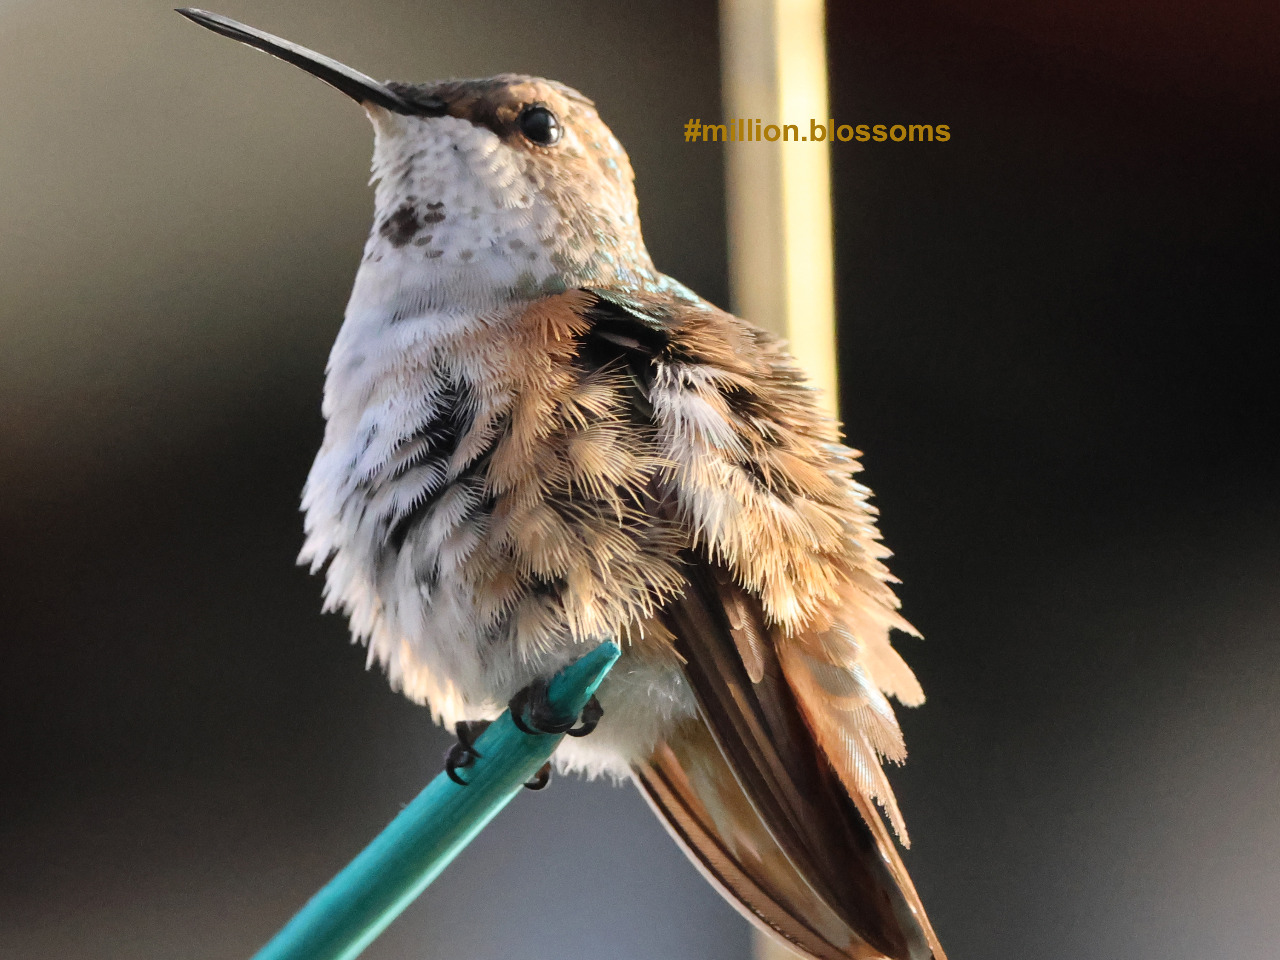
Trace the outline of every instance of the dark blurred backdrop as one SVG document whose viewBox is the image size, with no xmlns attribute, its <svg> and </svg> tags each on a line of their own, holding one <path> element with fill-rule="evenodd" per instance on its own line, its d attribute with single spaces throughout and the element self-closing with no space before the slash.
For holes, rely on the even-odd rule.
<svg viewBox="0 0 1280 960">
<path fill-rule="evenodd" d="M 894 778 L 915 842 L 907 859 L 952 960 L 1274 958 L 1280 951 L 1280 516 L 1276 355 L 1280 11 L 1272 4 L 939 1 L 913 4 L 831 3 L 832 114 L 842 123 L 950 123 L 949 144 L 836 144 L 834 159 L 844 413 L 878 499 L 908 614 L 928 639 L 901 643 L 931 699 L 902 717 L 913 758 Z M 292 564 L 301 542 L 297 497 L 320 435 L 321 374 L 367 231 L 369 130 L 359 110 L 303 73 L 198 30 L 155 1 L 0 0 L 0 550 L 5 600 L 0 697 L 0 957 L 224 958 L 246 956 L 437 772 L 447 738 L 365 666 L 341 619 L 320 616 L 320 582 Z M 378 76 L 412 79 L 518 70 L 557 77 L 591 94 L 634 158 L 649 245 L 659 265 L 721 303 L 726 294 L 719 148 L 680 142 L 684 119 L 717 116 L 716 10 L 712 2 L 374 2 L 226 0 L 219 10 L 317 48 Z M 744 958 L 746 926 L 689 867 L 631 789 L 561 780 L 544 794 L 521 797 L 367 954 L 371 958 Z"/>
</svg>

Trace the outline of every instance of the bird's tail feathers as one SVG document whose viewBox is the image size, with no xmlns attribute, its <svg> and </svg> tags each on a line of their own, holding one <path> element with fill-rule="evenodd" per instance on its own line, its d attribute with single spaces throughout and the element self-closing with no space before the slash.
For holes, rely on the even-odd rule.
<svg viewBox="0 0 1280 960">
<path fill-rule="evenodd" d="M 638 786 L 667 829 L 700 871 L 748 920 L 795 951 L 818 960 L 880 960 L 886 955 L 868 944 L 821 897 L 794 866 L 753 807 L 705 725 L 695 720 L 683 725 L 632 771 Z M 890 837 L 869 803 L 863 813 L 878 825 L 876 840 L 894 878 L 901 884 L 907 876 Z M 930 930 L 928 934 L 935 960 L 946 960 Z M 902 894 L 918 903 L 908 877 Z"/>
</svg>

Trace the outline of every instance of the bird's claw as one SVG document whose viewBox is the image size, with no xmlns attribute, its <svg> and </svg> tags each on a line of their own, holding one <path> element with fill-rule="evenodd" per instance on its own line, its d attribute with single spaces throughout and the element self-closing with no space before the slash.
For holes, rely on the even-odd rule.
<svg viewBox="0 0 1280 960">
<path fill-rule="evenodd" d="M 585 736 L 595 730 L 603 714 L 603 708 L 593 694 L 584 707 L 579 718 L 571 719 L 567 722 L 552 708 L 548 698 L 548 681 L 539 678 L 520 691 L 510 700 L 509 707 L 512 722 L 525 734 L 566 734 L 576 737 Z M 581 726 L 573 726 L 581 718 Z"/>
<path fill-rule="evenodd" d="M 445 754 L 445 773 L 454 782 L 465 787 L 469 783 L 458 775 L 458 770 L 471 767 L 482 755 L 474 748 L 474 740 L 489 726 L 489 721 L 460 721 L 454 725 L 457 741 Z"/>
<path fill-rule="evenodd" d="M 551 777 L 551 762 L 548 761 L 538 770 L 533 779 L 524 784 L 525 788 L 532 791 L 543 790 L 548 784 Z"/>
<path fill-rule="evenodd" d="M 603 709 L 597 697 L 592 695 L 585 705 L 580 717 L 581 725 L 565 731 L 569 736 L 578 737 L 585 737 L 594 731 L 603 716 Z"/>
</svg>

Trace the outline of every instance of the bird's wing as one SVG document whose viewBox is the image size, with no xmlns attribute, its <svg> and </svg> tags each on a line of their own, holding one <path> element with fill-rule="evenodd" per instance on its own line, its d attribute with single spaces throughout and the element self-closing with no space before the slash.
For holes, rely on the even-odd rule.
<svg viewBox="0 0 1280 960">
<path fill-rule="evenodd" d="M 679 729 L 645 764 L 637 765 L 636 780 L 697 863 L 716 874 L 719 885 L 760 922 L 816 957 L 888 957 L 900 960 L 944 959 L 907 872 L 876 810 L 864 795 L 850 791 L 819 744 L 785 665 L 787 641 L 768 634 L 758 603 L 711 566 L 690 569 L 691 589 L 670 609 L 670 623 L 706 728 Z M 749 642 L 741 634 L 755 630 L 769 637 L 760 647 L 760 678 L 753 679 L 739 650 Z"/>
<path fill-rule="evenodd" d="M 753 923 L 818 960 L 847 960 L 851 957 L 881 957 L 881 953 L 867 949 L 843 919 L 811 887 L 767 831 L 704 723 L 688 722 L 656 749 L 647 761 L 634 766 L 634 779 L 649 803 L 681 848 L 720 893 Z"/>
<path fill-rule="evenodd" d="M 710 737 L 681 730 L 635 770 L 639 785 L 696 862 L 749 915 L 816 957 L 944 958 L 875 803 L 879 802 L 905 843 L 905 828 L 880 763 L 906 754 L 887 694 L 911 704 L 924 699 L 915 678 L 887 641 L 890 628 L 912 630 L 898 613 L 866 488 L 853 481 L 857 454 L 839 445 L 837 425 L 820 413 L 812 391 L 776 339 L 728 314 L 680 295 L 637 297 L 595 290 L 584 347 L 599 362 L 617 362 L 633 373 L 637 412 L 653 426 L 664 471 L 653 487 L 653 507 L 688 529 L 687 590 L 664 610 Z"/>
</svg>

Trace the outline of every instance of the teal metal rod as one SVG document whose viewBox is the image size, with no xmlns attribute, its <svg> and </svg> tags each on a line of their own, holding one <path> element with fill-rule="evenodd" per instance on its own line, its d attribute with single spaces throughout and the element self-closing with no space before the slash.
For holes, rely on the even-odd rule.
<svg viewBox="0 0 1280 960">
<path fill-rule="evenodd" d="M 277 935 L 256 954 L 253 960 L 348 960 L 357 956 L 399 915 L 519 791 L 552 754 L 564 735 L 525 734 L 516 727 L 507 711 L 478 737 L 474 745 L 480 759 L 460 772 L 470 785 L 460 787 L 441 772 L 359 855 L 312 898 Z M 579 715 L 621 653 L 615 644 L 607 641 L 558 673 L 550 682 L 548 696 L 551 704 L 566 721 Z"/>
</svg>

